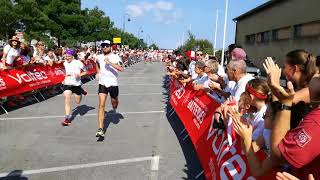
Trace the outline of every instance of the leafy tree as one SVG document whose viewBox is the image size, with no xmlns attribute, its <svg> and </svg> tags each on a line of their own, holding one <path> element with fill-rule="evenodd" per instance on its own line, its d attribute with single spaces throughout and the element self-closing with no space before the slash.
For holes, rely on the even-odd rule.
<svg viewBox="0 0 320 180">
<path fill-rule="evenodd" d="M 0 0 L 0 38 L 2 39 L 6 39 L 10 36 L 14 34 L 14 28 L 17 24 L 17 22 L 19 19 L 19 17 L 17 13 L 16 14 L 16 9 L 12 2 L 9 0 Z"/>
<path fill-rule="evenodd" d="M 154 43 L 150 45 L 149 48 L 149 49 L 158 50 L 160 48 Z"/>
<path fill-rule="evenodd" d="M 0 38 L 4 38 L 12 34 L 14 34 L 16 29 L 24 29 L 26 40 L 35 39 L 45 41 L 49 46 L 53 45 L 53 39 L 57 39 L 59 47 L 62 41 L 66 42 L 69 47 L 74 46 L 82 42 L 93 42 L 107 39 L 111 40 L 115 37 L 122 37 L 123 43 L 128 45 L 133 48 L 142 47 L 146 48 L 146 44 L 130 33 L 123 32 L 118 28 L 114 27 L 114 24 L 108 16 L 101 10 L 97 7 L 90 9 L 87 8 L 83 10 L 80 9 L 80 0 L 14 0 L 0 0 Z"/>
<path fill-rule="evenodd" d="M 203 52 L 204 53 L 213 54 L 213 46 L 211 42 L 209 40 L 205 39 L 196 39 L 196 37 L 190 32 L 188 32 L 188 38 L 186 42 L 180 47 L 177 49 L 180 51 L 184 54 L 186 51 L 191 50 L 202 50 Z"/>
</svg>

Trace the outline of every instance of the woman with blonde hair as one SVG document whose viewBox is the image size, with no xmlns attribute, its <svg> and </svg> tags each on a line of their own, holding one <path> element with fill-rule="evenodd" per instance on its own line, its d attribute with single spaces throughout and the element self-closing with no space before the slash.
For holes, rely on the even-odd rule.
<svg viewBox="0 0 320 180">
<path fill-rule="evenodd" d="M 41 64 L 45 64 L 44 57 L 45 59 L 45 50 L 44 43 L 42 41 L 38 41 L 36 45 L 36 48 L 33 55 L 33 59 L 34 63 Z"/>
</svg>

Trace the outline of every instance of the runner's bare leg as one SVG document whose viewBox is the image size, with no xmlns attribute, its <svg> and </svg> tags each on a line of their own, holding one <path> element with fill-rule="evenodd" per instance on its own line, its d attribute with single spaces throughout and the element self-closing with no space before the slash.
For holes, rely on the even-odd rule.
<svg viewBox="0 0 320 180">
<path fill-rule="evenodd" d="M 98 124 L 99 128 L 103 128 L 102 129 L 104 128 L 105 112 L 105 107 L 107 96 L 107 94 L 101 93 L 99 93 L 99 101 L 98 116 Z"/>
</svg>

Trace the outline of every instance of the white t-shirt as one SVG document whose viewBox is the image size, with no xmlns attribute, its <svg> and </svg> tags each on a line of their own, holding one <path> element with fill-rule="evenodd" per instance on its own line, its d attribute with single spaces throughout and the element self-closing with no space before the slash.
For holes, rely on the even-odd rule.
<svg viewBox="0 0 320 180">
<path fill-rule="evenodd" d="M 194 78 L 194 82 L 197 84 L 200 84 L 205 86 L 206 87 L 207 87 L 210 81 L 210 80 L 207 74 L 205 72 L 204 75 L 200 77 L 199 78 L 199 74 L 195 80 Z"/>
<path fill-rule="evenodd" d="M 236 84 L 232 90 L 231 92 L 231 96 L 234 96 L 236 100 L 237 101 L 241 100 L 240 99 L 241 94 L 244 92 L 245 92 L 245 88 L 248 82 L 249 81 L 255 78 L 250 74 L 247 74 L 241 78 Z"/>
<path fill-rule="evenodd" d="M 224 80 L 227 76 L 227 73 L 226 75 L 225 70 L 223 66 L 219 65 L 218 66 L 217 76 L 218 74 L 219 76 L 224 78 Z"/>
<path fill-rule="evenodd" d="M 82 78 L 76 78 L 75 75 L 81 73 L 81 70 L 86 71 L 84 64 L 80 61 L 74 60 L 73 59 L 70 63 L 66 61 L 63 63 L 65 68 L 66 74 L 65 80 L 64 81 L 64 85 L 80 86 L 82 84 L 81 79 Z"/>
<path fill-rule="evenodd" d="M 98 62 L 100 67 L 99 78 L 99 84 L 103 85 L 106 87 L 114 86 L 118 86 L 118 70 L 117 70 L 110 65 L 106 64 L 105 59 L 105 57 L 109 57 L 108 58 L 111 63 L 120 65 L 121 63 L 121 58 L 117 55 L 113 53 L 110 53 L 106 55 L 102 54 L 98 55 L 96 59 L 97 59 L 97 64 Z"/>
<path fill-rule="evenodd" d="M 189 72 L 189 76 L 190 74 L 192 79 L 196 79 L 198 75 L 197 74 L 195 71 L 195 67 L 196 61 L 191 61 L 189 65 L 188 72 Z"/>
<path fill-rule="evenodd" d="M 53 54 L 53 59 L 51 59 L 47 54 L 47 57 L 46 55 L 44 59 L 46 62 L 51 60 L 52 61 L 58 61 L 58 58 L 54 55 Z"/>
<path fill-rule="evenodd" d="M 3 52 L 7 54 L 5 58 L 6 58 L 6 63 L 10 65 L 12 65 L 13 64 L 15 59 L 20 55 L 20 50 L 21 49 L 17 48 L 16 49 L 10 46 L 11 45 L 6 45 Z"/>
<path fill-rule="evenodd" d="M 257 140 L 259 137 L 263 135 L 264 127 L 264 116 L 266 112 L 267 108 L 266 104 L 265 106 L 262 107 L 261 110 L 255 113 L 249 114 L 248 119 L 253 128 L 253 132 L 252 137 L 253 140 Z"/>
<path fill-rule="evenodd" d="M 79 57 L 82 61 L 84 59 L 87 53 L 88 52 L 81 51 L 79 54 Z"/>
</svg>

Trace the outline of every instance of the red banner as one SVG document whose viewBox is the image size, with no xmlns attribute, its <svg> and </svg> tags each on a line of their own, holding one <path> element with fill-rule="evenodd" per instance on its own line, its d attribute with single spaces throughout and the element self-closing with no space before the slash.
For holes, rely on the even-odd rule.
<svg viewBox="0 0 320 180">
<path fill-rule="evenodd" d="M 39 89 L 46 87 L 52 86 L 60 83 L 64 80 L 65 76 L 65 70 L 63 64 L 55 64 L 52 66 L 30 66 L 26 67 L 0 71 L 0 97 L 11 96 L 17 95 L 26 92 Z M 92 75 L 96 73 L 95 62 L 91 61 L 86 64 L 87 72 L 88 70 L 88 75 Z"/>
<path fill-rule="evenodd" d="M 228 142 L 228 134 L 226 130 L 221 130 L 212 128 L 214 112 L 220 105 L 204 92 L 200 91 L 194 91 L 190 85 L 185 87 L 176 80 L 170 80 L 170 102 L 186 129 L 196 150 L 199 159 L 203 169 L 204 169 L 206 179 L 222 180 L 227 179 L 267 179 L 263 177 L 256 178 L 252 176 L 247 161 L 246 157 L 242 152 L 240 138 L 236 136 L 231 147 Z M 274 177 L 269 174 L 268 179 L 274 179 Z"/>
</svg>

